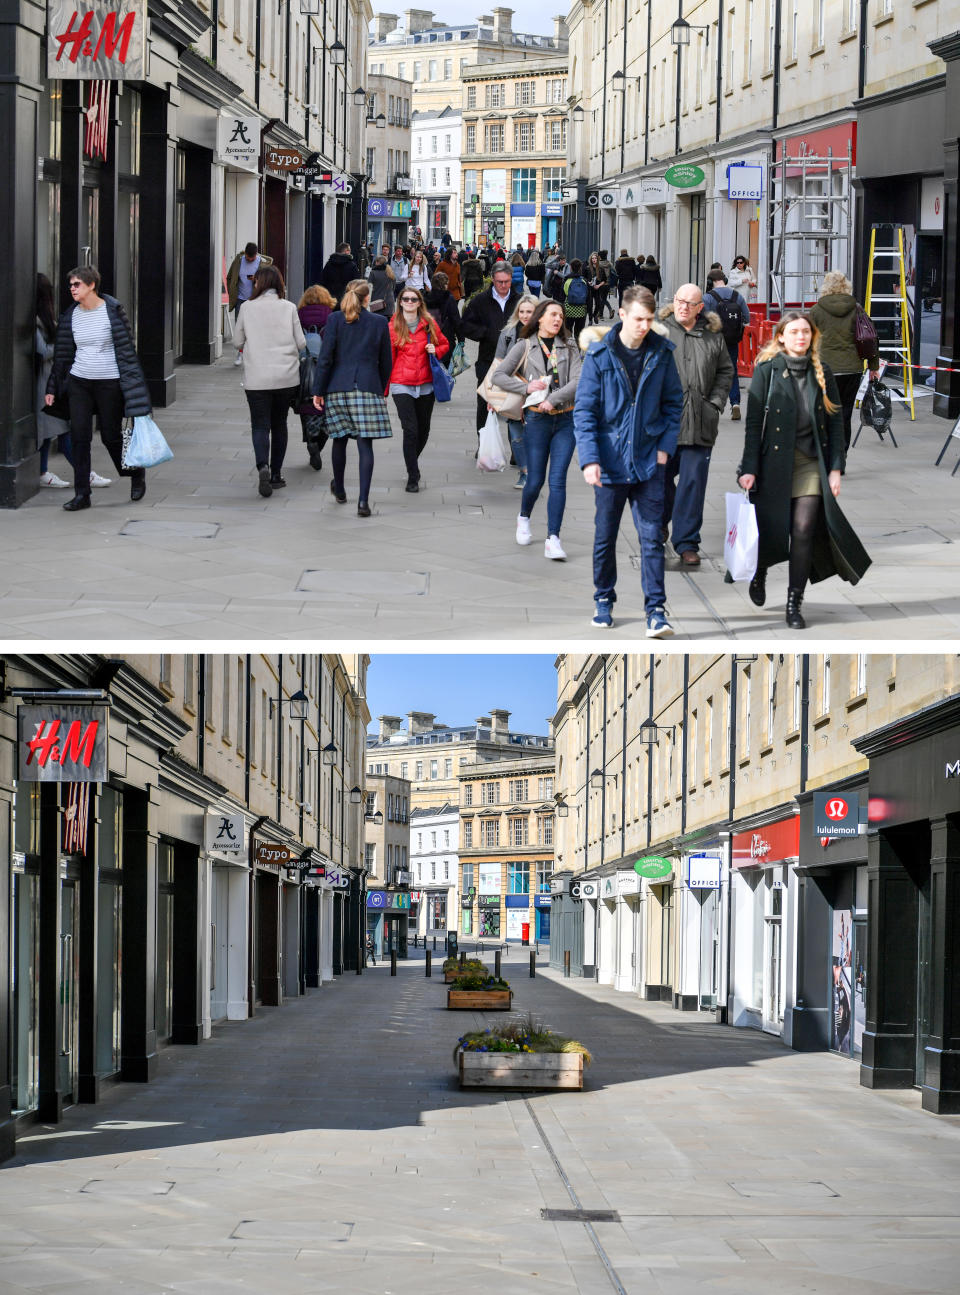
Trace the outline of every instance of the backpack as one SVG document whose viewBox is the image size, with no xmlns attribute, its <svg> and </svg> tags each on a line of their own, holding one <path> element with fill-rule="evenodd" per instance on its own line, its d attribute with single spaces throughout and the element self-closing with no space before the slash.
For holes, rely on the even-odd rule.
<svg viewBox="0 0 960 1295">
<path fill-rule="evenodd" d="M 724 338 L 730 344 L 739 343 L 743 336 L 744 326 L 739 304 L 739 294 L 734 293 L 726 298 L 713 295 L 714 309 L 720 320 Z"/>
<path fill-rule="evenodd" d="M 869 360 L 878 354 L 878 335 L 871 319 L 864 309 L 857 304 L 856 309 L 856 317 L 854 327 L 854 340 L 858 356 L 863 360 Z"/>
<path fill-rule="evenodd" d="M 618 289 L 619 277 L 614 267 L 611 265 L 608 270 L 608 283 L 610 288 L 614 290 Z"/>
<path fill-rule="evenodd" d="M 579 275 L 568 280 L 566 291 L 566 300 L 568 305 L 572 307 L 581 307 L 586 306 L 588 299 L 588 287 L 586 281 Z"/>
</svg>

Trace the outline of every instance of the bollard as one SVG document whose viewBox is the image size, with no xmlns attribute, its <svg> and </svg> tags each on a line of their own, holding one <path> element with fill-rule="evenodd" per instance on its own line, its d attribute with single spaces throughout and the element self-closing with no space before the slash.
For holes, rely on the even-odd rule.
<svg viewBox="0 0 960 1295">
<path fill-rule="evenodd" d="M 501 976 L 501 950 L 498 949 L 495 953 L 495 976 L 498 980 Z"/>
<path fill-rule="evenodd" d="M 564 978 L 570 978 L 570 951 L 567 949 L 564 953 Z"/>
<path fill-rule="evenodd" d="M 465 951 L 461 951 L 459 961 L 459 965 L 461 969 L 464 967 L 466 959 L 466 955 Z"/>
<path fill-rule="evenodd" d="M 436 936 L 434 936 L 433 939 L 433 951 L 436 951 Z"/>
<path fill-rule="evenodd" d="M 426 965 L 425 974 L 427 978 L 430 978 L 432 974 L 432 952 L 428 949 L 426 952 Z"/>
<path fill-rule="evenodd" d="M 395 949 L 391 949 L 391 976 L 396 976 L 397 972 L 397 953 Z"/>
<path fill-rule="evenodd" d="M 529 972 L 530 978 L 535 978 L 536 974 L 536 953 L 531 950 L 530 957 L 530 970 Z"/>
</svg>

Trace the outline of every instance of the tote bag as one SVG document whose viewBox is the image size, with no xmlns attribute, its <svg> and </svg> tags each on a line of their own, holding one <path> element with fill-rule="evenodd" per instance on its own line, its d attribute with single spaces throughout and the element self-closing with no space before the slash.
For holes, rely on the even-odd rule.
<svg viewBox="0 0 960 1295">
<path fill-rule="evenodd" d="M 438 402 L 446 402 L 451 399 L 454 386 L 454 379 L 434 353 L 429 355 L 429 359 L 435 397 Z"/>
<path fill-rule="evenodd" d="M 755 507 L 745 492 L 726 493 L 726 529 L 724 547 L 724 558 L 727 569 L 733 581 L 751 581 L 756 573 L 758 555 L 758 530 Z"/>
<path fill-rule="evenodd" d="M 148 416 L 134 417 L 132 434 L 123 454 L 123 465 L 127 468 L 148 468 L 173 458 L 173 453 L 155 422 Z"/>
</svg>

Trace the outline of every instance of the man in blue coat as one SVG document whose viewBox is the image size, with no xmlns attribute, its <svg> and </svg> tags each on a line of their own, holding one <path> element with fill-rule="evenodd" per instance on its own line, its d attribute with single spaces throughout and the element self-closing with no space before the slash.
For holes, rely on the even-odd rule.
<svg viewBox="0 0 960 1295">
<path fill-rule="evenodd" d="M 619 323 L 608 330 L 586 329 L 581 336 L 581 346 L 588 346 L 577 391 L 574 420 L 578 457 L 586 483 L 595 488 L 594 582 L 596 611 L 591 624 L 605 629 L 613 625 L 611 610 L 616 597 L 616 544 L 624 506 L 629 502 L 641 546 L 641 572 L 648 638 L 664 638 L 674 633 L 665 615 L 664 546 L 661 529 L 666 465 L 677 444 L 683 409 L 683 390 L 673 356 L 674 347 L 655 320 L 655 301 L 649 290 L 634 285 L 624 292 Z"/>
</svg>

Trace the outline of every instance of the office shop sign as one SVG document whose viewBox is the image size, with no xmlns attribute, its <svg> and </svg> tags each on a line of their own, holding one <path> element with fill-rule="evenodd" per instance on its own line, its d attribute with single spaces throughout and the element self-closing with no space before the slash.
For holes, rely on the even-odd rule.
<svg viewBox="0 0 960 1295">
<path fill-rule="evenodd" d="M 18 733 L 17 778 L 29 782 L 104 782 L 108 776 L 108 707 L 104 705 L 74 704 L 44 705 L 22 705 L 18 711 Z"/>
<path fill-rule="evenodd" d="M 73 0 L 50 0 L 47 9 L 47 77 L 51 80 L 146 80 L 146 38 L 147 0 L 93 0 L 92 4 Z"/>
</svg>

